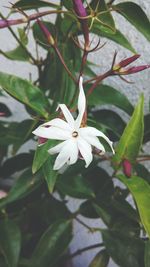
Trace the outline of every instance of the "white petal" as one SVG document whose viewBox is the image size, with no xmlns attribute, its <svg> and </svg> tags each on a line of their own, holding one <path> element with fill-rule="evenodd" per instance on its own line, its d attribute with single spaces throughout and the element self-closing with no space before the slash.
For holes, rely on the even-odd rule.
<svg viewBox="0 0 150 267">
<path fill-rule="evenodd" d="M 97 129 L 93 127 L 82 127 L 84 128 L 80 128 L 79 131 L 82 135 L 83 136 L 88 136 L 86 135 L 91 136 L 96 136 L 104 138 L 107 142 L 111 148 L 114 155 L 115 152 L 112 145 L 113 143 L 114 142 L 110 141 L 108 137 L 103 133 Z"/>
<path fill-rule="evenodd" d="M 72 115 L 69 110 L 65 104 L 59 104 L 58 108 L 60 108 L 61 109 L 64 116 L 66 120 L 72 129 L 73 127 L 74 129 L 74 119 Z"/>
<path fill-rule="evenodd" d="M 104 147 L 100 142 L 98 138 L 98 137 L 93 136 L 95 137 L 92 136 L 84 136 L 84 138 L 89 144 L 93 146 L 99 150 L 103 152 L 105 152 L 105 148 Z"/>
<path fill-rule="evenodd" d="M 79 150 L 86 163 L 85 167 L 88 167 L 91 162 L 93 158 L 91 145 L 82 138 L 80 137 L 77 138 L 78 148 Z"/>
<path fill-rule="evenodd" d="M 78 105 L 78 116 L 75 122 L 75 126 L 77 130 L 80 127 L 82 120 L 85 110 L 86 106 L 86 101 L 85 94 L 83 88 L 83 79 L 81 75 L 79 82 L 79 90 Z"/>
<path fill-rule="evenodd" d="M 71 137 L 71 133 L 68 131 L 61 129 L 56 128 L 58 127 L 49 126 L 51 127 L 47 128 L 42 125 L 40 126 L 36 129 L 33 132 L 33 134 L 37 135 L 37 136 L 49 139 L 60 140 L 66 140 Z"/>
<path fill-rule="evenodd" d="M 60 152 L 64 146 L 64 144 L 65 146 L 67 141 L 68 143 L 67 139 L 66 141 L 62 142 L 59 144 L 49 149 L 48 152 L 52 155 L 56 154 Z"/>
<path fill-rule="evenodd" d="M 61 119 L 57 118 L 54 119 L 43 124 L 43 126 L 52 126 L 60 128 L 66 130 L 70 130 L 71 132 L 71 128 L 68 123 Z"/>
<path fill-rule="evenodd" d="M 55 161 L 54 167 L 53 168 L 54 170 L 58 170 L 66 163 L 67 163 L 70 157 L 71 153 L 71 144 L 70 140 L 68 140 L 61 150 Z"/>
<path fill-rule="evenodd" d="M 78 152 L 77 140 L 73 138 L 70 149 L 71 149 L 70 158 L 68 164 L 71 165 L 75 163 L 78 159 L 78 154 L 79 150 Z"/>
</svg>

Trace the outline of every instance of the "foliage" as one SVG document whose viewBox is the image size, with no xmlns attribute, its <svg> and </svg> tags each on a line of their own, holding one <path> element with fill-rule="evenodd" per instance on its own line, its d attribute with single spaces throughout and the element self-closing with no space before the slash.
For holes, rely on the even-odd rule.
<svg viewBox="0 0 150 267">
<path fill-rule="evenodd" d="M 40 0 L 20 0 L 10 6 L 10 12 L 7 21 L 1 13 L 0 28 L 7 28 L 18 43 L 12 51 L 4 51 L 0 50 L 0 54 L 8 59 L 34 65 L 38 73 L 37 81 L 23 79 L 15 75 L 0 72 L 0 229 L 0 267 L 51 267 L 64 266 L 67 260 L 91 248 L 100 248 L 98 252 L 88 267 L 107 267 L 110 257 L 121 267 L 148 267 L 150 260 L 150 216 L 149 207 L 150 185 L 150 171 L 141 163 L 145 160 L 150 160 L 150 155 L 145 155 L 143 151 L 143 145 L 150 141 L 150 113 L 144 116 L 144 95 L 140 96 L 139 101 L 134 108 L 128 98 L 122 93 L 120 88 L 115 88 L 107 84 L 107 77 L 129 75 L 150 67 L 147 65 L 128 68 L 129 64 L 136 60 L 140 56 L 136 55 L 116 63 L 116 54 L 112 55 L 112 66 L 108 66 L 107 72 L 96 75 L 93 69 L 93 63 L 87 60 L 88 53 L 97 51 L 99 44 L 94 48 L 91 42 L 91 33 L 95 33 L 103 41 L 103 37 L 118 44 L 132 53 L 136 53 L 134 48 L 126 36 L 116 28 L 114 12 L 118 13 L 150 42 L 150 22 L 141 7 L 130 1 L 123 1 L 117 5 L 114 1 L 96 0 L 91 0 L 89 5 L 84 1 L 85 10 L 81 1 L 71 0 L 63 0 L 58 4 Z M 70 110 L 76 111 L 78 83 L 81 74 L 84 78 L 84 87 L 87 97 L 88 125 L 98 128 L 114 142 L 115 152 L 113 157 L 104 141 L 104 146 L 108 151 L 106 155 L 94 154 L 94 160 L 86 170 L 81 159 L 75 164 L 60 171 L 53 170 L 55 156 L 50 156 L 48 150 L 57 144 L 55 140 L 45 140 L 44 144 L 38 146 L 32 132 L 41 122 L 46 122 L 58 116 L 56 109 L 59 103 L 65 103 Z M 75 219 L 89 230 L 101 232 L 103 242 L 90 247 L 81 249 L 77 247 L 77 251 L 70 256 L 68 248 L 70 243 L 73 239 L 73 226 Z M 13 114 L 6 100 L 11 96 L 25 107 L 28 117 L 21 121 L 13 121 Z M 98 218 L 102 219 L 105 225 L 105 229 L 91 228 L 84 223 L 84 217 L 93 219 Z M 68 196 L 83 200 L 75 212 L 70 212 L 67 203 Z M 32 33 L 36 53 L 32 54 L 29 47 L 29 39 Z M 29 140 L 33 144 L 31 149 L 24 153 L 23 147 Z M 130 118 L 127 122 L 118 114 L 117 109 Z M 11 19 L 16 13 L 20 13 L 21 19 Z M 128 195 L 133 197 L 134 205 L 128 202 Z M 102 166 L 103 160 L 113 173 Z M 43 49 L 45 56 L 39 55 L 39 47 Z M 55 21 L 51 20 L 51 13 L 56 15 Z M 17 25 L 18 32 L 14 31 L 13 25 Z M 80 42 L 80 35 L 83 35 L 83 42 Z M 114 182 L 114 178 L 118 180 L 118 185 Z M 50 20 L 44 18 L 49 14 Z M 82 216 L 83 222 L 78 218 Z"/>
</svg>

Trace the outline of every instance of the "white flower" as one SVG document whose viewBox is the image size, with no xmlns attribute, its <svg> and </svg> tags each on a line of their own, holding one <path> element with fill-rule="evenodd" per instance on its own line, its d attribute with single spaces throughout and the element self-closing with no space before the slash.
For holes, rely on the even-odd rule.
<svg viewBox="0 0 150 267">
<path fill-rule="evenodd" d="M 86 107 L 86 101 L 84 92 L 83 87 L 83 80 L 80 76 L 79 87 L 78 110 L 78 115 L 75 120 L 65 104 L 61 104 L 57 107 L 61 109 L 64 116 L 65 120 L 58 118 L 56 118 L 39 126 L 33 133 L 39 137 L 45 138 L 49 139 L 62 140 L 62 142 L 47 151 L 52 155 L 58 153 L 53 169 L 56 170 L 60 169 L 66 163 L 69 165 L 75 164 L 80 154 L 86 163 L 85 167 L 88 167 L 91 162 L 93 158 L 92 149 L 93 147 L 104 153 L 105 149 L 103 145 L 99 141 L 98 137 L 102 137 L 107 141 L 111 148 L 114 154 L 113 146 L 112 148 L 112 143 L 107 136 L 100 131 L 93 127 L 82 126 L 82 121 Z"/>
</svg>

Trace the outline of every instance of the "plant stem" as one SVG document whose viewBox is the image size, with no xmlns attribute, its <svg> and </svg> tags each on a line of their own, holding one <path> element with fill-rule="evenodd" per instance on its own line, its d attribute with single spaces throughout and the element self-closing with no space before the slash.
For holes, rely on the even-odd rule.
<svg viewBox="0 0 150 267">
<path fill-rule="evenodd" d="M 89 230 L 89 232 L 93 233 L 97 231 L 98 231 L 102 230 L 100 228 L 96 228 L 92 227 L 89 226 L 78 218 L 76 216 L 75 220 Z"/>
<path fill-rule="evenodd" d="M 87 97 L 91 94 L 98 84 L 103 80 L 111 75 L 112 75 L 112 70 L 110 70 L 105 73 L 101 75 L 96 77 L 95 79 L 94 77 L 94 80 L 96 80 L 92 85 L 88 91 L 87 93 Z M 90 80 L 91 82 L 92 80 L 92 79 Z"/>
</svg>

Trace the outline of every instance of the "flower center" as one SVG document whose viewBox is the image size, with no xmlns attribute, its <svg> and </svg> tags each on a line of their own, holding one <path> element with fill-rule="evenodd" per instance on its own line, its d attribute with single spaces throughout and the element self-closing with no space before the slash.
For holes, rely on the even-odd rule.
<svg viewBox="0 0 150 267">
<path fill-rule="evenodd" d="M 75 130 L 72 134 L 73 137 L 77 137 L 78 136 L 78 132 L 76 131 Z"/>
</svg>

